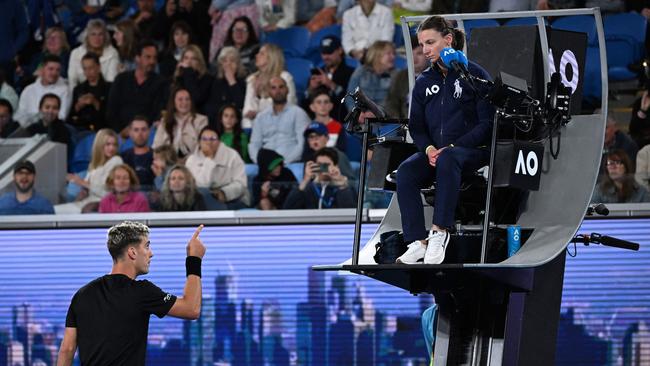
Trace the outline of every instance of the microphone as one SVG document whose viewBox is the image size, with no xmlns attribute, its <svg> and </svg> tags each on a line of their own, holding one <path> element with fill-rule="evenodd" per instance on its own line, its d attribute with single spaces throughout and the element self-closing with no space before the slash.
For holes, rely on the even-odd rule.
<svg viewBox="0 0 650 366">
<path fill-rule="evenodd" d="M 354 100 L 356 105 L 363 110 L 368 110 L 372 112 L 377 118 L 386 118 L 387 115 L 383 108 L 375 103 L 375 102 L 369 99 L 362 91 L 358 86 L 351 95 Z"/>
<path fill-rule="evenodd" d="M 582 243 L 586 245 L 590 243 L 600 244 L 606 246 L 636 251 L 638 251 L 641 246 L 637 243 L 628 241 L 597 233 L 593 233 L 589 234 L 580 234 L 573 238 L 571 242 L 578 243 Z"/>
<path fill-rule="evenodd" d="M 462 51 L 456 50 L 450 47 L 445 47 L 441 52 L 440 57 L 443 63 L 446 67 L 454 70 L 460 74 L 461 79 L 465 80 L 469 80 L 471 76 L 468 69 L 468 60 L 466 56 Z"/>
<path fill-rule="evenodd" d="M 601 203 L 596 203 L 598 204 L 592 204 L 588 206 L 586 215 L 588 216 L 592 216 L 594 212 L 599 215 L 606 216 L 609 214 L 609 210 L 605 204 Z"/>
</svg>

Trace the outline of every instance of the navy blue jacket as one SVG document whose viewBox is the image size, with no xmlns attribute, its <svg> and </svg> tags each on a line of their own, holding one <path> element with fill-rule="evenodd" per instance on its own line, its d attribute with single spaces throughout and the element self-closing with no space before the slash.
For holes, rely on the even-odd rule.
<svg viewBox="0 0 650 366">
<path fill-rule="evenodd" d="M 11 61 L 27 42 L 29 33 L 26 14 L 22 1 L 16 0 L 0 0 L 0 33 L 0 63 Z"/>
<path fill-rule="evenodd" d="M 481 98 L 477 94 L 468 83 L 460 79 L 459 74 L 450 68 L 445 78 L 436 65 L 427 69 L 417 78 L 412 92 L 411 109 L 409 121 L 409 129 L 412 137 L 419 150 L 424 151 L 430 144 L 439 149 L 452 144 L 456 146 L 471 147 L 489 146 L 493 123 L 494 109 L 488 102 Z M 490 80 L 489 74 L 477 63 L 469 62 L 469 70 L 471 74 L 483 79 Z"/>
</svg>

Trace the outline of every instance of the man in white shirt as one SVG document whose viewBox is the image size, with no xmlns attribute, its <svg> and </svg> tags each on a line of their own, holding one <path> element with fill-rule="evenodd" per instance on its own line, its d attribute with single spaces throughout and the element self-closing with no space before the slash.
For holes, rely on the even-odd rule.
<svg viewBox="0 0 650 366">
<path fill-rule="evenodd" d="M 59 118 L 65 122 L 71 103 L 71 95 L 66 80 L 60 76 L 61 66 L 61 61 L 57 56 L 49 55 L 44 57 L 43 64 L 40 74 L 36 81 L 25 88 L 20 96 L 18 109 L 13 118 L 20 123 L 22 127 L 26 127 L 39 120 L 39 105 L 43 95 L 51 93 L 57 95 L 61 100 L 61 107 L 59 113 Z"/>
<path fill-rule="evenodd" d="M 348 10 L 343 14 L 342 29 L 342 42 L 345 53 L 358 60 L 362 59 L 367 48 L 373 43 L 378 40 L 392 41 L 394 33 L 394 22 L 392 10 L 386 6 L 376 3 L 376 0 L 359 0 L 357 5 Z"/>
</svg>

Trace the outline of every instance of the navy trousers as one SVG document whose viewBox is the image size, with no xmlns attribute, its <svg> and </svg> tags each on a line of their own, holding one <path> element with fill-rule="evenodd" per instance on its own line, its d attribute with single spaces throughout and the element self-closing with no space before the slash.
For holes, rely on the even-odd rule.
<svg viewBox="0 0 650 366">
<path fill-rule="evenodd" d="M 424 210 L 420 190 L 429 187 L 436 181 L 435 202 L 433 224 L 442 227 L 448 228 L 453 226 L 455 209 L 457 205 L 463 173 L 471 174 L 487 164 L 489 160 L 489 150 L 485 149 L 458 147 L 444 149 L 436 161 L 436 167 L 431 166 L 425 153 L 419 152 L 412 155 L 399 166 L 397 174 L 397 195 L 401 216 L 404 238 L 406 242 L 427 239 L 429 229 L 425 227 L 424 218 Z"/>
</svg>

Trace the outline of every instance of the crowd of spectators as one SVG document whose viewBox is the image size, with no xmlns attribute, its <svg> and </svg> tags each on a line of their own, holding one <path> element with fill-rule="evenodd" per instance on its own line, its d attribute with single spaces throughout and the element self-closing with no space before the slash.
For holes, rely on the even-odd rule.
<svg viewBox="0 0 650 366">
<path fill-rule="evenodd" d="M 37 8 L 21 0 L 0 0 L 3 10 L 0 14 L 0 137 L 7 138 L 46 134 L 50 140 L 66 144 L 71 152 L 83 138 L 95 136 L 87 169 L 66 175 L 75 199 L 48 207 L 33 189 L 35 170 L 30 161 L 18 164 L 14 172 L 16 191 L 0 198 L 0 213 L 65 213 L 173 211 L 252 208 L 262 209 L 354 207 L 358 189 L 356 171 L 361 153 L 358 138 L 347 133 L 340 122 L 349 107 L 340 103 L 343 95 L 359 86 L 370 99 L 385 106 L 392 117 L 407 118 L 409 98 L 407 72 L 396 67 L 396 47 L 393 42 L 396 21 L 402 15 L 498 10 L 526 10 L 575 6 L 574 2 L 550 1 L 519 2 L 500 0 L 472 2 L 417 0 L 341 0 L 281 1 L 251 0 L 165 0 L 158 5 L 152 0 L 98 2 L 67 1 L 51 8 Z M 609 202 L 647 199 L 650 173 L 650 122 L 647 117 L 650 99 L 646 90 L 635 104 L 628 136 L 609 122 L 602 180 L 593 198 Z M 273 44 L 260 42 L 265 33 L 300 24 L 313 32 L 336 23 L 341 24 L 342 36 L 328 35 L 319 40 L 321 64 L 315 65 L 303 93 L 298 91 L 294 77 L 286 67 L 284 50 Z M 416 41 L 413 45 L 416 74 L 427 66 Z M 630 5 L 620 0 L 620 10 Z"/>
</svg>

